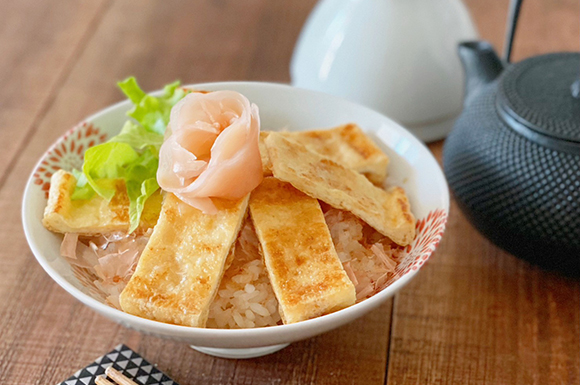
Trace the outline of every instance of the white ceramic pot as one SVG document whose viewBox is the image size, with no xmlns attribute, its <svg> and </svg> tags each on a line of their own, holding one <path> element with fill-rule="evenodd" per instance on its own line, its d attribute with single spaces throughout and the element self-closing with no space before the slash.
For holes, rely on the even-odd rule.
<svg viewBox="0 0 580 385">
<path fill-rule="evenodd" d="M 99 143 L 118 133 L 126 119 L 126 113 L 132 106 L 128 100 L 98 112 L 64 134 L 41 158 L 30 176 L 23 198 L 22 214 L 24 230 L 31 249 L 40 264 L 55 281 L 77 299 L 97 312 L 125 326 L 145 333 L 176 340 L 192 345 L 197 350 L 212 355 L 230 358 L 248 358 L 268 354 L 283 348 L 292 342 L 308 338 L 341 326 L 369 312 L 390 297 L 412 279 L 438 245 L 444 230 L 449 207 L 449 192 L 441 169 L 429 150 L 407 131 L 393 121 L 370 109 L 327 94 L 270 83 L 232 82 L 200 84 L 188 87 L 200 90 L 234 90 L 243 94 L 259 107 L 262 127 L 269 130 L 285 129 L 291 131 L 333 126 L 355 121 L 370 135 L 390 158 L 389 173 L 386 183 L 402 186 L 406 190 L 414 214 L 417 219 L 417 236 L 396 269 L 395 274 L 376 295 L 348 308 L 314 319 L 293 324 L 260 328 L 236 330 L 197 328 L 167 324 L 134 316 L 108 306 L 105 302 L 106 294 L 92 283 L 94 279 L 81 269 L 74 269 L 60 255 L 61 235 L 50 232 L 41 225 L 51 173 L 58 169 L 70 170 L 82 167 L 82 150 L 93 144 Z"/>
<path fill-rule="evenodd" d="M 316 90 L 344 97 L 372 108 L 399 122 L 425 142 L 443 138 L 449 132 L 462 107 L 463 93 L 463 71 L 456 51 L 458 42 L 477 39 L 477 33 L 468 12 L 460 0 L 321 0 L 312 12 L 303 29 L 295 49 L 291 64 L 291 78 L 294 86 Z"/>
</svg>

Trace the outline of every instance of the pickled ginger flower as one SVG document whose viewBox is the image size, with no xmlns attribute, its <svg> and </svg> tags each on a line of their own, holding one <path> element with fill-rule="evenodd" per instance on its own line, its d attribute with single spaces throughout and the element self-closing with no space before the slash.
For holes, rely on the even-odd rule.
<svg viewBox="0 0 580 385">
<path fill-rule="evenodd" d="M 260 184 L 263 176 L 261 159 L 258 145 L 260 126 L 258 107 L 241 94 L 233 91 L 217 91 L 208 93 L 192 93 L 187 95 L 173 107 L 166 133 L 166 139 L 160 149 L 159 166 L 157 173 L 157 181 L 161 188 L 174 194 L 184 202 L 210 215 L 217 212 L 211 198 L 221 198 L 235 200 L 243 197 Z"/>
</svg>

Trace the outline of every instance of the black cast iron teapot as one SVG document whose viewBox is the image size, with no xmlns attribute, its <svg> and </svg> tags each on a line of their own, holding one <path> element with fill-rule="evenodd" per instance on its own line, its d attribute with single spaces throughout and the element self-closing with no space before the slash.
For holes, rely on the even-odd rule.
<svg viewBox="0 0 580 385">
<path fill-rule="evenodd" d="M 461 209 L 478 230 L 499 246 L 515 255 L 547 267 L 563 270 L 578 277 L 580 272 L 580 53 L 557 53 L 533 57 L 514 64 L 508 64 L 521 1 L 512 1 L 505 62 L 499 59 L 489 43 L 483 42 L 468 42 L 460 44 L 459 51 L 466 73 L 466 92 L 464 108 L 444 146 L 444 168 L 450 186 Z"/>
</svg>

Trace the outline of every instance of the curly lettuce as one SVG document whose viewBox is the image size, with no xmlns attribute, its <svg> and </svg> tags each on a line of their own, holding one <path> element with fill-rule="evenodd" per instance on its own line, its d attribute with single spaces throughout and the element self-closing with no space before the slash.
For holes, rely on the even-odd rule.
<svg viewBox="0 0 580 385">
<path fill-rule="evenodd" d="M 163 136 L 169 120 L 171 108 L 186 95 L 187 91 L 179 87 L 180 82 L 174 82 L 165 86 L 163 95 L 156 97 L 145 93 L 139 86 L 133 76 L 117 84 L 134 105 L 127 114 L 130 119 L 126 121 L 119 134 L 102 144 L 89 148 L 85 153 L 82 171 L 72 170 L 78 182 L 71 199 L 89 199 L 96 194 L 107 200 L 111 200 L 116 192 L 116 180 L 124 180 L 129 200 L 130 234 L 138 227 L 146 200 L 159 189 L 156 179 L 159 157 L 159 149 L 163 141 Z"/>
</svg>

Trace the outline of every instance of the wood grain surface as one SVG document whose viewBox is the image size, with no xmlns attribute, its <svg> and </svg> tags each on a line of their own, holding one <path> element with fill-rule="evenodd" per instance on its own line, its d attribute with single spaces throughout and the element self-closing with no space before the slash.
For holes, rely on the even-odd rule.
<svg viewBox="0 0 580 385">
<path fill-rule="evenodd" d="M 83 44 L 92 37 L 95 28 L 105 10 L 106 5 L 104 1 L 81 2 L 61 0 L 53 1 L 22 0 L 17 2 L 0 2 L 0 85 L 0 169 L 0 186 L 17 156 L 24 146 L 25 138 L 32 133 L 47 112 L 64 79 L 75 64 Z"/>
<path fill-rule="evenodd" d="M 288 65 L 297 36 L 315 1 L 227 0 L 178 1 L 108 0 L 13 0 L 0 3 L 0 242 L 0 384 L 55 384 L 121 342 L 130 346 L 182 384 L 580 384 L 580 283 L 536 268 L 496 248 L 472 228 L 453 202 L 445 238 L 431 260 L 393 300 L 349 325 L 310 340 L 299 342 L 273 355 L 251 360 L 226 360 L 203 355 L 182 344 L 143 335 L 108 321 L 75 300 L 49 278 L 32 256 L 22 233 L 19 204 L 27 176 L 39 157 L 59 135 L 91 113 L 122 99 L 114 83 L 128 75 L 136 75 L 144 89 L 153 90 L 176 78 L 188 83 L 224 80 L 250 80 L 289 81 Z M 513 54 L 515 61 L 537 53 L 580 49 L 580 3 L 575 0 L 526 0 Z M 482 36 L 500 48 L 503 39 L 507 0 L 466 0 Z M 440 160 L 442 142 L 429 145 Z"/>
</svg>

